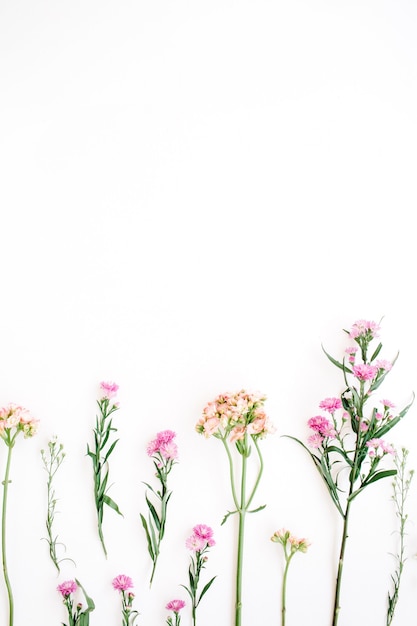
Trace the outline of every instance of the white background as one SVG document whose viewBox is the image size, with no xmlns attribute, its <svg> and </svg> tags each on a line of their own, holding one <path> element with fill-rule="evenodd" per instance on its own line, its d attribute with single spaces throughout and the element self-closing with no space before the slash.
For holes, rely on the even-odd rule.
<svg viewBox="0 0 417 626">
<path fill-rule="evenodd" d="M 202 579 L 218 577 L 198 610 L 198 626 L 233 624 L 236 518 L 220 526 L 223 515 L 232 505 L 226 459 L 220 442 L 196 435 L 194 428 L 207 401 L 225 390 L 259 390 L 267 394 L 266 408 L 278 431 L 262 443 L 266 471 L 255 500 L 267 509 L 248 518 L 245 556 L 243 626 L 279 623 L 282 553 L 269 537 L 282 525 L 313 542 L 307 554 L 294 556 L 288 579 L 288 625 L 330 625 L 341 520 L 307 454 L 283 434 L 307 438 L 306 420 L 318 413 L 318 402 L 343 390 L 341 375 L 326 358 L 320 344 L 339 359 L 347 343 L 343 330 L 360 318 L 382 321 L 383 358 L 400 357 L 380 392 L 402 408 L 417 388 L 415 207 L 417 154 L 417 6 L 413 0 L 238 0 L 3 0 L 0 6 L 1 94 L 1 315 L 0 404 L 20 402 L 42 421 L 36 438 L 19 440 L 14 449 L 8 511 L 8 562 L 15 599 L 15 626 L 52 626 L 68 621 L 56 585 L 77 576 L 96 603 L 90 626 L 121 624 L 119 599 L 110 582 L 122 572 L 133 577 L 142 626 L 165 624 L 167 600 L 185 596 L 189 555 L 183 543 L 197 522 L 212 525 L 216 541 Z M 386 597 L 394 564 L 396 526 L 389 480 L 369 488 L 353 503 L 339 626 L 385 624 Z M 105 561 L 96 534 L 91 465 L 85 453 L 92 436 L 99 381 L 112 379 L 120 385 L 120 408 L 114 419 L 120 440 L 111 458 L 111 495 L 124 513 L 123 519 L 107 508 L 103 525 L 110 557 Z M 168 527 L 153 588 L 148 590 L 150 563 L 139 515 L 146 512 L 143 482 L 154 480 L 146 446 L 159 429 L 176 430 L 181 462 L 172 470 Z M 57 578 L 45 544 L 46 478 L 39 453 L 54 433 L 64 445 L 67 456 L 54 482 L 59 504 L 54 528 L 78 567 L 66 562 Z M 408 626 L 416 612 L 417 554 L 416 482 L 409 494 L 408 555 L 395 624 Z M 392 443 L 410 448 L 409 467 L 417 467 L 416 406 L 392 432 Z M 0 590 L 1 624 L 7 623 L 7 599 L 4 584 Z M 6 448 L 2 446 L 0 464 L 4 473 Z M 181 624 L 192 624 L 187 608 Z"/>
</svg>

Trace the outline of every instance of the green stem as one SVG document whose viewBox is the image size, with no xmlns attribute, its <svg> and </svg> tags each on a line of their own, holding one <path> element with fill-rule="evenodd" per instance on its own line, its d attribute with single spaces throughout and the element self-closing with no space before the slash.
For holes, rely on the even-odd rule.
<svg viewBox="0 0 417 626">
<path fill-rule="evenodd" d="M 289 555 L 290 556 L 285 555 L 286 557 L 286 563 L 283 576 L 282 589 L 281 597 L 282 605 L 282 609 L 281 626 L 285 626 L 286 620 L 286 590 L 287 576 L 290 562 L 294 554 L 294 552 Z"/>
<path fill-rule="evenodd" d="M 242 580 L 243 558 L 245 519 L 247 509 L 245 500 L 246 492 L 247 455 L 243 453 L 242 458 L 241 487 L 241 497 L 240 506 L 238 510 L 239 516 L 238 542 L 237 557 L 236 584 L 236 594 L 235 617 L 235 626 L 241 626 L 242 596 Z M 248 448 L 245 444 L 245 450 Z"/>
<path fill-rule="evenodd" d="M 256 436 L 253 440 L 255 447 L 257 451 L 260 465 L 258 475 L 255 482 L 252 492 L 246 504 L 246 510 L 250 505 L 257 489 L 261 478 L 262 476 L 264 465 L 258 442 Z"/>
<path fill-rule="evenodd" d="M 344 558 L 347 538 L 348 538 L 348 530 L 349 514 L 350 510 L 351 500 L 348 499 L 346 509 L 344 516 L 343 532 L 342 537 L 340 552 L 337 575 L 336 584 L 334 604 L 333 621 L 331 626 L 337 626 L 340 610 L 340 595 L 342 578 L 343 572 Z"/>
<path fill-rule="evenodd" d="M 8 574 L 6 552 L 6 518 L 7 500 L 9 480 L 9 476 L 11 459 L 11 455 L 14 443 L 13 441 L 12 443 L 8 444 L 8 451 L 5 475 L 3 483 L 3 493 L 2 516 L 2 558 L 4 578 L 7 589 L 9 604 L 9 626 L 13 626 L 14 614 L 14 607 L 12 590 Z"/>
<path fill-rule="evenodd" d="M 234 474 L 233 460 L 231 455 L 230 450 L 225 437 L 221 438 L 227 454 L 229 465 L 230 480 L 233 499 L 236 509 L 239 510 L 239 505 L 236 492 Z"/>
</svg>

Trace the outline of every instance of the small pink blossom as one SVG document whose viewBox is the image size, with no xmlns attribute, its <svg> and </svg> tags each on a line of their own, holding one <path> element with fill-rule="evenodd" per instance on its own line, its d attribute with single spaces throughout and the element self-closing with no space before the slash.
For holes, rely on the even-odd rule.
<svg viewBox="0 0 417 626">
<path fill-rule="evenodd" d="M 187 549 L 193 552 L 200 552 L 205 548 L 207 544 L 206 540 L 200 537 L 195 534 L 192 534 L 191 536 L 187 538 L 185 545 L 186 545 Z"/>
<path fill-rule="evenodd" d="M 327 398 L 320 402 L 319 407 L 320 408 L 327 411 L 332 414 L 337 410 L 342 408 L 342 403 L 340 399 L 335 397 L 330 397 L 332 398 Z"/>
<path fill-rule="evenodd" d="M 387 372 L 391 370 L 392 368 L 392 364 L 390 361 L 381 359 L 374 362 L 375 367 L 379 368 L 377 369 L 379 370 L 383 370 Z"/>
<path fill-rule="evenodd" d="M 133 588 L 133 583 L 132 579 L 128 576 L 122 574 L 120 575 L 119 575 L 113 579 L 112 584 L 115 590 L 122 591 L 126 591 L 132 588 Z"/>
<path fill-rule="evenodd" d="M 368 422 L 364 421 L 361 421 L 360 424 L 360 431 L 363 432 L 367 432 L 369 428 L 369 426 Z"/>
<path fill-rule="evenodd" d="M 354 339 L 368 336 L 370 339 L 378 337 L 378 333 L 380 329 L 380 327 L 376 322 L 372 321 L 363 320 L 359 320 L 354 323 L 350 332 L 350 337 Z"/>
<path fill-rule="evenodd" d="M 109 400 L 116 396 L 119 387 L 116 383 L 112 382 L 104 382 L 104 381 L 100 383 L 100 388 L 103 393 L 101 397 L 101 399 L 109 399 Z"/>
<path fill-rule="evenodd" d="M 366 381 L 373 380 L 376 376 L 378 372 L 378 368 L 376 366 L 365 364 L 360 364 L 353 367 L 353 372 L 356 377 L 361 381 Z"/>
<path fill-rule="evenodd" d="M 336 432 L 333 426 L 328 419 L 322 416 L 316 416 L 308 419 L 308 426 L 318 433 L 322 436 L 327 437 L 335 437 Z"/>
<path fill-rule="evenodd" d="M 179 599 L 174 599 L 167 603 L 166 607 L 165 608 L 174 612 L 174 613 L 178 613 L 180 610 L 184 608 L 186 604 L 183 600 Z"/>
<path fill-rule="evenodd" d="M 213 532 L 212 528 L 208 526 L 203 524 L 198 524 L 193 529 L 193 534 L 205 541 L 209 547 L 215 546 L 215 542 L 213 538 Z"/>
<path fill-rule="evenodd" d="M 146 449 L 148 456 L 152 456 L 157 453 L 158 453 L 164 458 L 168 460 L 171 459 L 176 459 L 178 456 L 178 449 L 174 439 L 176 437 L 176 433 L 170 430 L 166 430 L 157 433 L 156 438 L 149 442 Z"/>
<path fill-rule="evenodd" d="M 308 438 L 308 442 L 311 448 L 318 448 L 322 445 L 324 438 L 318 433 L 313 433 L 315 434 L 309 436 Z"/>
<path fill-rule="evenodd" d="M 167 460 L 173 460 L 178 458 L 178 448 L 176 443 L 172 441 L 170 441 L 165 443 L 161 443 L 159 447 L 159 451 L 162 457 Z"/>
<path fill-rule="evenodd" d="M 368 448 L 368 453 L 370 457 L 381 457 L 387 454 L 396 455 L 395 448 L 390 444 L 389 444 L 380 438 L 374 438 L 369 440 L 366 444 Z"/>
<path fill-rule="evenodd" d="M 64 598 L 66 598 L 77 590 L 78 586 L 74 580 L 69 580 L 62 583 L 57 587 L 57 591 L 59 591 Z"/>
<path fill-rule="evenodd" d="M 385 399 L 381 400 L 382 404 L 383 404 L 384 408 L 395 408 L 396 405 L 391 402 L 390 400 Z"/>
</svg>

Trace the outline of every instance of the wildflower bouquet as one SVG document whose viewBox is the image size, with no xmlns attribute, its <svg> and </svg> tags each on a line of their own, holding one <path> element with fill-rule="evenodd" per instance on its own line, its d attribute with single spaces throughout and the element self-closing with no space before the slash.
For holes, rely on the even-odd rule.
<svg viewBox="0 0 417 626">
<path fill-rule="evenodd" d="M 4 407 L 0 408 L 0 437 L 8 448 L 5 474 L 3 482 L 2 527 L 2 558 L 4 578 L 7 590 L 9 606 L 9 626 L 13 626 L 14 620 L 14 603 L 12 590 L 8 572 L 6 549 L 6 530 L 8 489 L 10 481 L 10 470 L 12 453 L 18 434 L 23 433 L 24 438 L 29 438 L 36 434 L 39 420 L 34 419 L 27 409 L 12 403 Z"/>
<path fill-rule="evenodd" d="M 62 624 L 62 626 L 89 626 L 90 613 L 95 609 L 95 605 L 93 601 L 86 593 L 79 581 L 76 579 L 66 581 L 57 586 L 57 590 L 61 595 L 68 614 L 68 625 Z M 74 595 L 77 591 L 79 587 L 84 595 L 87 606 L 83 611 L 83 604 L 79 602 L 75 605 Z"/>
<path fill-rule="evenodd" d="M 264 410 L 265 396 L 242 390 L 236 393 L 226 393 L 218 396 L 212 401 L 207 404 L 203 411 L 203 415 L 196 425 L 197 432 L 208 438 L 212 436 L 220 440 L 224 448 L 228 459 L 231 488 L 235 510 L 228 512 L 225 516 L 222 523 L 226 521 L 230 515 L 238 514 L 239 520 L 236 573 L 235 626 L 241 626 L 242 606 L 242 580 L 244 535 L 246 514 L 260 511 L 265 505 L 260 506 L 255 509 L 250 509 L 263 472 L 263 460 L 259 444 L 259 440 L 263 439 L 267 434 L 276 432 Z M 252 449 L 252 443 L 255 448 L 258 464 L 254 481 L 249 490 L 247 484 L 248 462 Z M 238 487 L 236 479 L 237 471 L 235 467 L 236 461 L 232 455 L 233 448 L 237 451 L 240 464 L 240 486 Z"/>
<path fill-rule="evenodd" d="M 192 615 L 192 625 L 196 626 L 196 614 L 197 608 L 206 592 L 208 591 L 216 577 L 211 578 L 205 585 L 199 594 L 198 589 L 201 571 L 204 567 L 208 559 L 207 553 L 210 547 L 214 546 L 215 542 L 213 538 L 213 530 L 208 526 L 200 524 L 193 528 L 193 533 L 186 541 L 186 546 L 191 552 L 191 562 L 189 568 L 189 586 L 181 585 L 188 593 L 191 599 Z"/>
<path fill-rule="evenodd" d="M 180 626 L 181 619 L 180 612 L 185 606 L 185 601 L 178 599 L 174 599 L 167 603 L 166 609 L 173 612 L 173 616 L 169 615 L 166 620 L 167 626 Z"/>
<path fill-rule="evenodd" d="M 286 620 L 286 588 L 289 565 L 294 555 L 298 552 L 306 553 L 309 545 L 311 544 L 304 538 L 295 538 L 287 529 L 280 529 L 273 534 L 271 541 L 282 545 L 284 553 L 285 563 L 281 593 L 281 626 L 285 626 Z"/>
<path fill-rule="evenodd" d="M 345 331 L 354 344 L 347 347 L 342 361 L 338 361 L 324 351 L 330 362 L 343 372 L 344 390 L 339 397 L 325 398 L 318 406 L 329 416 L 319 415 L 311 418 L 307 423 L 313 432 L 307 441 L 313 452 L 299 440 L 292 437 L 308 451 L 325 484 L 332 499 L 343 520 L 343 528 L 337 573 L 333 612 L 333 626 L 337 625 L 340 612 L 340 593 L 351 506 L 356 497 L 377 480 L 396 475 L 396 469 L 385 469 L 380 465 L 385 456 L 394 456 L 395 450 L 383 437 L 404 417 L 412 403 L 396 414 L 393 414 L 394 404 L 386 399 L 382 399 L 366 414 L 366 405 L 380 386 L 396 361 L 397 356 L 392 362 L 378 358 L 383 345 L 379 342 L 371 353 L 370 348 L 380 329 L 378 324 L 372 321 L 358 320 L 349 331 Z"/>
<path fill-rule="evenodd" d="M 54 478 L 65 457 L 64 447 L 61 442 L 59 445 L 55 436 L 48 442 L 48 451 L 41 450 L 41 456 L 44 468 L 48 475 L 47 482 L 47 512 L 46 523 L 47 537 L 45 538 L 49 547 L 49 553 L 51 560 L 55 567 L 58 573 L 60 573 L 60 562 L 66 560 L 73 560 L 66 558 L 59 558 L 57 552 L 57 546 L 66 547 L 60 542 L 58 542 L 58 536 L 54 536 L 53 527 L 57 501 L 53 484 Z"/>
<path fill-rule="evenodd" d="M 136 595 L 130 590 L 133 589 L 133 581 L 129 576 L 123 575 L 119 575 L 113 579 L 112 584 L 114 589 L 120 592 L 122 607 L 122 626 L 134 626 L 139 614 L 137 610 L 133 610 L 133 601 Z"/>
<path fill-rule="evenodd" d="M 116 445 L 118 440 L 111 442 L 110 437 L 112 433 L 118 430 L 112 426 L 112 415 L 119 407 L 118 403 L 113 400 L 117 393 L 119 387 L 115 383 L 101 382 L 100 386 L 102 393 L 100 398 L 97 402 L 99 409 L 99 415 L 96 415 L 96 422 L 94 431 L 94 446 L 92 450 L 87 443 L 87 455 L 91 458 L 93 466 L 94 488 L 95 503 L 97 514 L 97 524 L 99 537 L 106 559 L 107 557 L 107 550 L 105 545 L 102 524 L 103 524 L 104 506 L 108 506 L 122 516 L 118 506 L 114 500 L 107 495 L 108 488 L 109 467 L 108 460 Z"/>
<path fill-rule="evenodd" d="M 161 543 L 164 537 L 167 517 L 167 508 L 172 492 L 168 488 L 168 476 L 178 459 L 178 449 L 175 441 L 176 433 L 170 430 L 166 430 L 158 433 L 155 439 L 150 442 L 147 447 L 148 456 L 152 458 L 157 478 L 160 484 L 160 489 L 154 489 L 149 483 L 144 483 L 151 493 L 155 502 L 152 502 L 147 493 L 145 495 L 146 502 L 149 510 L 148 520 L 141 513 L 140 515 L 143 527 L 146 535 L 149 555 L 150 555 L 153 565 L 150 578 L 150 585 L 152 585 L 159 556 Z"/>
</svg>

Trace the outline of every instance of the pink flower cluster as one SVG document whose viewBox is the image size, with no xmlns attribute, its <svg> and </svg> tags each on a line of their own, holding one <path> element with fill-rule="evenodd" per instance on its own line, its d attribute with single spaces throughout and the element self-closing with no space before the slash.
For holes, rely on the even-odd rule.
<svg viewBox="0 0 417 626">
<path fill-rule="evenodd" d="M 174 440 L 176 433 L 171 430 L 163 430 L 165 431 L 158 432 L 156 438 L 150 442 L 147 447 L 147 454 L 151 457 L 158 453 L 164 460 L 174 460 L 178 458 L 178 447 Z"/>
<path fill-rule="evenodd" d="M 21 430 L 26 438 L 35 435 L 38 429 L 39 420 L 37 420 L 32 416 L 28 410 L 19 405 L 10 402 L 7 406 L 0 408 L 0 436 L 4 438 L 6 430 L 9 435 L 12 428 L 15 428 L 17 432 Z"/>
<path fill-rule="evenodd" d="M 354 365 L 352 369 L 353 373 L 358 380 L 363 382 L 373 380 L 377 376 L 378 372 L 378 367 L 374 365 L 364 364 L 357 364 L 359 365 Z"/>
<path fill-rule="evenodd" d="M 271 538 L 271 541 L 279 543 L 285 548 L 288 542 L 290 547 L 290 551 L 293 553 L 299 551 L 303 553 L 307 552 L 308 547 L 312 544 L 305 538 L 298 538 L 293 535 L 286 529 L 282 528 L 275 532 Z"/>
<path fill-rule="evenodd" d="M 395 448 L 391 445 L 387 443 L 382 439 L 378 438 L 374 438 L 369 440 L 366 444 L 368 448 L 368 453 L 369 457 L 374 458 L 382 458 L 385 454 L 389 454 L 394 455 L 396 454 Z"/>
<path fill-rule="evenodd" d="M 193 552 L 201 552 L 207 548 L 215 545 L 215 542 L 213 538 L 213 532 L 212 528 L 208 526 L 203 524 L 199 524 L 193 528 L 193 532 L 191 536 L 187 538 L 186 543 L 187 549 Z"/>
<path fill-rule="evenodd" d="M 376 322 L 372 321 L 362 320 L 357 320 L 353 325 L 349 334 L 350 337 L 354 339 L 361 338 L 365 338 L 369 340 L 378 337 L 378 333 L 380 329 L 380 327 Z"/>
<path fill-rule="evenodd" d="M 212 401 L 207 404 L 203 410 L 203 415 L 196 425 L 196 430 L 207 438 L 212 435 L 220 437 L 230 436 L 230 441 L 235 442 L 244 438 L 246 434 L 262 438 L 275 432 L 275 428 L 266 414 L 263 407 L 266 397 L 259 393 L 252 393 L 242 390 L 236 393 L 225 393 L 218 396 Z"/>
</svg>

